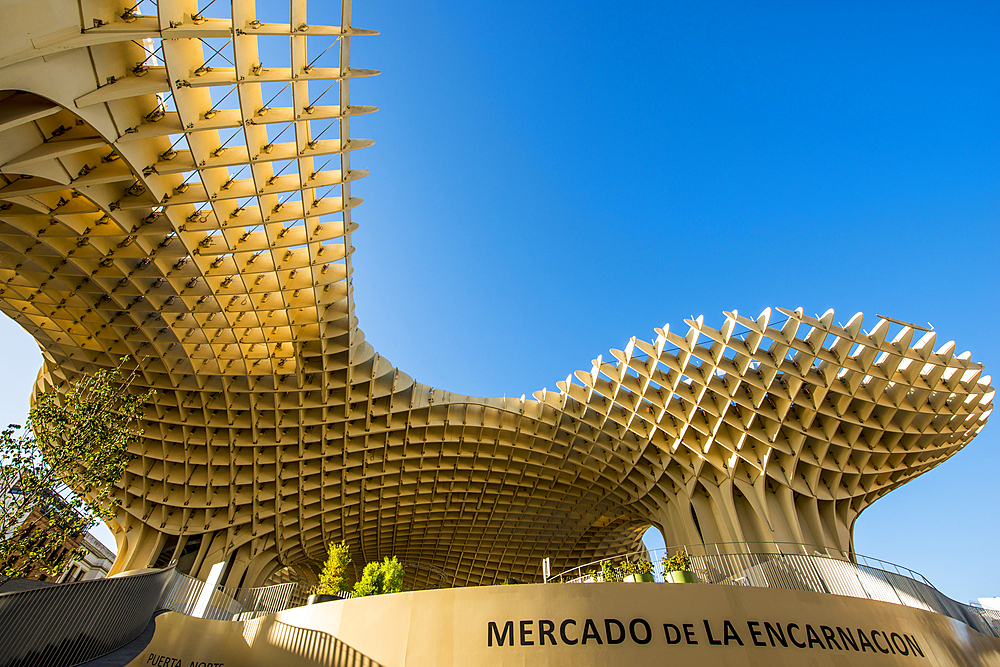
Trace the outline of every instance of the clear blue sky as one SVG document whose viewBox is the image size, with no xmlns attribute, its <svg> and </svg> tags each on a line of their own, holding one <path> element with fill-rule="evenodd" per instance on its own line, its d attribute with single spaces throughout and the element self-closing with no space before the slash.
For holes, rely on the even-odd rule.
<svg viewBox="0 0 1000 667">
<path fill-rule="evenodd" d="M 953 339 L 1000 378 L 997 281 L 1000 200 L 1000 3 L 758 3 L 434 2 L 355 0 L 354 26 L 381 30 L 382 36 L 353 40 L 352 64 L 384 73 L 352 84 L 352 102 L 380 106 L 379 113 L 354 120 L 352 135 L 377 141 L 374 147 L 353 153 L 353 167 L 372 171 L 353 191 L 367 202 L 355 211 L 354 292 L 362 329 L 379 353 L 423 383 L 466 394 L 519 396 L 554 384 L 634 336 L 651 339 L 654 327 L 702 314 L 715 327 L 732 308 L 755 315 L 766 306 L 802 307 L 810 314 L 835 308 L 842 323 L 858 311 L 935 325 L 941 343 Z M 995 492 L 1000 476 L 1000 427 L 992 423 L 969 447 L 938 468 L 878 501 L 857 520 L 856 550 L 914 568 L 955 599 L 1000 595 L 1000 523 Z M 11 382 L 0 384 L 2 403 L 19 420 L 37 365 L 9 335 Z M 337 24 L 340 16 L 313 1 L 309 21 Z"/>
</svg>

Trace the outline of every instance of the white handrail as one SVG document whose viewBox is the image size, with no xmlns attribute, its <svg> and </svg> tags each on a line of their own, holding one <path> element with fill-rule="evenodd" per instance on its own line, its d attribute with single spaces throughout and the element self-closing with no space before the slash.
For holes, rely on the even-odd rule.
<svg viewBox="0 0 1000 667">
<path fill-rule="evenodd" d="M 683 546 L 623 554 L 572 568 L 549 578 L 547 583 L 585 583 L 599 581 L 623 581 L 623 562 L 648 561 L 655 581 L 664 582 L 666 578 L 662 560 L 668 553 L 687 552 L 691 561 L 691 568 L 700 583 L 765 587 L 818 592 L 883 601 L 932 611 L 954 618 L 985 634 L 1000 637 L 1000 612 L 963 604 L 949 598 L 936 589 L 925 577 L 907 568 L 877 559 L 816 547 L 778 543 L 762 543 L 767 549 L 753 550 L 750 543 L 720 543 Z"/>
</svg>

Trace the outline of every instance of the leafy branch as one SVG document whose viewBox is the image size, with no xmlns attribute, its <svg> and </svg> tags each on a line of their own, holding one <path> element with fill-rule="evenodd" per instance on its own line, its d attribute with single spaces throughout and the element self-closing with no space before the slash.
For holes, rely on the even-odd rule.
<svg viewBox="0 0 1000 667">
<path fill-rule="evenodd" d="M 121 501 L 114 496 L 115 484 L 120 480 L 133 457 L 127 445 L 143 434 L 139 426 L 143 403 L 152 396 L 152 390 L 142 393 L 133 390 L 138 372 L 123 373 L 126 356 L 116 368 L 100 370 L 82 377 L 61 393 L 54 390 L 36 395 L 24 427 L 12 424 L 0 432 L 0 584 L 12 577 L 23 577 L 36 570 L 51 576 L 57 576 L 69 562 L 83 555 L 83 548 L 66 549 L 99 520 L 112 520 Z"/>
</svg>

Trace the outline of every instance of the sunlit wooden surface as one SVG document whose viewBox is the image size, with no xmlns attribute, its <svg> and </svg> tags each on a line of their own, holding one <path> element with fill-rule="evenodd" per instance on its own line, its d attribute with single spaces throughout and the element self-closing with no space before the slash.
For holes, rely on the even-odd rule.
<svg viewBox="0 0 1000 667">
<path fill-rule="evenodd" d="M 368 173 L 352 167 L 372 140 L 350 137 L 350 119 L 377 109 L 351 103 L 351 82 L 378 72 L 350 66 L 351 41 L 377 33 L 352 26 L 350 0 L 336 14 L 323 4 L 308 15 L 305 0 L 259 14 L 252 1 L 214 2 L 204 10 L 191 0 L 145 0 L 133 8 L 95 0 L 9 5 L 0 32 L 0 203 L 0 308 L 35 337 L 46 355 L 39 390 L 131 355 L 156 395 L 119 492 L 117 571 L 179 561 L 196 575 L 223 559 L 233 562 L 226 582 L 250 586 L 281 577 L 310 577 L 330 540 L 347 539 L 359 564 L 393 554 L 409 562 L 414 586 L 441 586 L 540 576 L 540 559 L 551 556 L 554 571 L 636 546 L 645 526 L 659 526 L 669 543 L 779 540 L 850 549 L 852 522 L 870 502 L 957 452 L 981 430 L 992 408 L 993 390 L 979 363 L 928 333 L 882 319 L 811 317 L 799 310 L 766 311 L 755 317 L 726 312 L 714 327 L 701 318 L 629 343 L 552 389 L 518 399 L 465 397 L 416 383 L 368 346 L 355 318 L 351 281 L 353 182 Z"/>
</svg>

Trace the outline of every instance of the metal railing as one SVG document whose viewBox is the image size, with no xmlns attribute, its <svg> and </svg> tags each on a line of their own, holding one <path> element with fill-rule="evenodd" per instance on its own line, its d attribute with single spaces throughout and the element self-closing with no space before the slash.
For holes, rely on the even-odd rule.
<svg viewBox="0 0 1000 667">
<path fill-rule="evenodd" d="M 626 554 L 596 561 L 567 570 L 548 579 L 549 583 L 583 583 L 624 580 L 624 573 L 632 568 L 621 566 L 626 562 L 648 561 L 656 583 L 665 581 L 663 557 L 683 550 L 689 554 L 692 570 L 700 583 L 762 587 L 818 592 L 888 602 L 936 612 L 960 621 L 984 634 L 1000 637 L 1000 612 L 960 603 L 942 594 L 922 575 L 908 568 L 877 559 L 819 547 L 778 543 L 722 543 L 703 545 L 690 545 Z"/>
<path fill-rule="evenodd" d="M 0 667 L 22 667 L 74 665 L 88 661 L 117 649 L 131 641 L 145 629 L 157 609 L 160 598 L 173 580 L 174 570 L 170 569 L 124 576 L 62 584 L 29 590 L 0 594 Z"/>
<path fill-rule="evenodd" d="M 204 582 L 170 568 L 95 580 L 84 581 L 10 593 L 0 594 L 0 667 L 69 666 L 84 663 L 116 650 L 134 639 L 145 629 L 157 611 L 169 610 L 192 616 L 205 591 Z M 308 587 L 299 583 L 286 583 L 258 588 L 240 588 L 217 586 L 208 595 L 207 606 L 201 617 L 208 619 L 241 621 L 253 619 L 307 603 Z"/>
<path fill-rule="evenodd" d="M 207 608 L 202 617 L 214 620 L 248 620 L 283 610 L 292 607 L 305 605 L 308 587 L 304 584 L 296 583 L 284 583 L 260 588 L 241 588 L 217 586 L 209 598 Z M 205 582 L 178 572 L 170 587 L 164 593 L 158 608 L 167 609 L 188 615 L 193 615 L 196 605 L 204 593 Z"/>
</svg>

